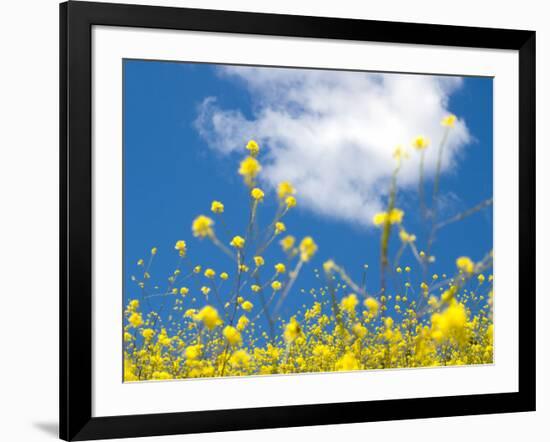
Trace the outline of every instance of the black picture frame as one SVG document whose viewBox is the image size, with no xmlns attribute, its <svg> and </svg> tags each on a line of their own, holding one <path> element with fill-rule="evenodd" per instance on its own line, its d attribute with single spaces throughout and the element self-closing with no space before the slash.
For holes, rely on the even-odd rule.
<svg viewBox="0 0 550 442">
<path fill-rule="evenodd" d="M 535 410 L 535 87 L 535 31 L 530 31 L 298 16 L 68 1 L 60 6 L 60 437 L 65 440 L 83 440 L 329 424 L 528 411 Z M 519 392 L 325 404 L 122 416 L 92 417 L 92 138 L 91 29 L 95 25 L 300 37 L 516 50 L 519 54 L 519 270 Z"/>
</svg>

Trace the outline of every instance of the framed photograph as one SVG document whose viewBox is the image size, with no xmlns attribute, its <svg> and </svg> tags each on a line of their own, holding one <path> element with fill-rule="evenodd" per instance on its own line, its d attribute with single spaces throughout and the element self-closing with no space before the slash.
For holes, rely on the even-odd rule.
<svg viewBox="0 0 550 442">
<path fill-rule="evenodd" d="M 535 410 L 535 32 L 527 31 L 112 4 L 69 1 L 60 5 L 61 292 L 60 297 L 60 436 L 67 441 L 524 411 Z"/>
</svg>

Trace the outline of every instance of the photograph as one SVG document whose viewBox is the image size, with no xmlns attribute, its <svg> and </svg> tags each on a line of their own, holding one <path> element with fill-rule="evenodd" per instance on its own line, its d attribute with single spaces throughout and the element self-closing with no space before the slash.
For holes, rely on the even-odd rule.
<svg viewBox="0 0 550 442">
<path fill-rule="evenodd" d="M 493 77 L 321 69 L 308 67 L 233 65 L 166 60 L 123 59 L 123 67 L 123 172 L 123 280 L 121 332 L 123 382 L 161 381 L 200 378 L 321 373 L 360 370 L 412 369 L 493 363 Z"/>
</svg>

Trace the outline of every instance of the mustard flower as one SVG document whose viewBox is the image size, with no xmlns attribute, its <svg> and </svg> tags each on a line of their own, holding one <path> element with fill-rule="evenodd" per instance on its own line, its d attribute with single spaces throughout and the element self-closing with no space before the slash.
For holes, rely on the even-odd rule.
<svg viewBox="0 0 550 442">
<path fill-rule="evenodd" d="M 290 182 L 284 181 L 285 182 L 281 182 L 278 186 L 277 192 L 278 196 L 279 199 L 283 200 L 287 197 L 296 193 L 295 189 Z"/>
<path fill-rule="evenodd" d="M 275 233 L 276 235 L 281 233 L 285 231 L 286 231 L 286 227 L 284 223 L 282 222 L 276 222 L 275 225 Z"/>
<path fill-rule="evenodd" d="M 187 287 L 181 287 L 179 293 L 184 296 L 188 294 L 189 290 Z"/>
<path fill-rule="evenodd" d="M 139 266 L 143 266 L 144 265 L 144 261 L 143 259 L 139 259 L 137 262 L 138 267 Z"/>
<path fill-rule="evenodd" d="M 264 258 L 261 256 L 256 256 L 255 255 L 254 260 L 256 267 L 259 267 L 264 265 L 265 263 Z"/>
<path fill-rule="evenodd" d="M 249 323 L 250 321 L 245 315 L 241 315 L 238 320 L 237 323 L 237 330 L 241 331 L 244 330 Z"/>
<path fill-rule="evenodd" d="M 394 151 L 393 154 L 393 158 L 397 160 L 398 161 L 402 161 L 400 160 L 404 159 L 408 158 L 408 154 L 405 149 L 404 150 L 402 146 L 397 146 Z"/>
<path fill-rule="evenodd" d="M 243 176 L 244 180 L 247 185 L 252 185 L 254 179 L 258 174 L 261 170 L 261 165 L 254 157 L 250 156 L 242 160 L 238 173 Z"/>
<path fill-rule="evenodd" d="M 307 263 L 313 257 L 316 252 L 318 248 L 312 237 L 308 236 L 303 238 L 301 242 L 299 247 L 301 260 Z"/>
<path fill-rule="evenodd" d="M 143 324 L 143 319 L 141 314 L 136 312 L 133 312 L 128 319 L 128 321 L 133 328 L 137 328 Z"/>
<path fill-rule="evenodd" d="M 352 330 L 355 335 L 360 338 L 364 338 L 367 334 L 367 332 L 368 332 L 366 327 L 359 323 L 355 323 L 352 328 Z"/>
<path fill-rule="evenodd" d="M 282 274 L 286 272 L 286 266 L 282 263 L 277 263 L 274 267 L 276 271 L 276 273 Z"/>
<path fill-rule="evenodd" d="M 154 329 L 148 328 L 147 329 L 143 329 L 141 333 L 145 340 L 151 340 L 153 337 L 155 333 Z"/>
<path fill-rule="evenodd" d="M 478 277 L 478 281 L 481 285 L 485 280 L 485 276 L 483 274 L 479 274 Z"/>
<path fill-rule="evenodd" d="M 351 294 L 348 296 L 343 298 L 340 305 L 341 309 L 351 315 L 355 313 L 355 309 L 359 302 L 357 297 L 355 294 Z"/>
<path fill-rule="evenodd" d="M 459 257 L 456 261 L 457 268 L 464 273 L 470 274 L 474 272 L 475 266 L 474 262 L 468 257 L 462 256 L 463 257 Z"/>
<path fill-rule="evenodd" d="M 379 302 L 375 299 L 371 297 L 368 297 L 364 302 L 365 307 L 375 316 L 378 312 L 379 306 Z"/>
<path fill-rule="evenodd" d="M 281 246 L 284 251 L 288 251 L 292 249 L 294 246 L 295 242 L 295 238 L 291 235 L 287 235 L 287 236 L 283 238 L 280 242 Z"/>
<path fill-rule="evenodd" d="M 348 352 L 339 359 L 335 365 L 335 369 L 338 371 L 349 371 L 356 370 L 360 369 L 360 365 L 355 356 L 350 352 Z"/>
<path fill-rule="evenodd" d="M 258 144 L 255 140 L 251 140 L 247 142 L 246 148 L 252 157 L 257 157 L 258 154 L 260 149 Z"/>
<path fill-rule="evenodd" d="M 295 341 L 301 334 L 302 332 L 300 324 L 298 322 L 295 317 L 292 317 L 290 321 L 288 323 L 285 328 L 284 335 L 284 339 L 285 339 L 287 343 L 291 343 Z"/>
<path fill-rule="evenodd" d="M 213 213 L 220 214 L 224 212 L 224 204 L 218 201 L 214 200 L 211 204 L 211 210 Z"/>
<path fill-rule="evenodd" d="M 416 150 L 420 151 L 426 149 L 429 145 L 429 139 L 423 136 L 418 136 L 413 139 L 412 145 Z"/>
<path fill-rule="evenodd" d="M 201 291 L 205 296 L 209 294 L 211 290 L 210 288 L 206 286 L 202 286 L 200 290 L 201 290 Z"/>
<path fill-rule="evenodd" d="M 229 361 L 231 365 L 235 366 L 246 367 L 249 365 L 251 357 L 250 356 L 245 350 L 240 349 L 240 350 L 235 351 L 232 355 Z"/>
<path fill-rule="evenodd" d="M 234 236 L 230 243 L 230 245 L 238 249 L 240 249 L 244 248 L 245 242 L 244 238 L 241 238 L 243 237 L 236 235 L 238 236 Z"/>
<path fill-rule="evenodd" d="M 209 236 L 209 237 L 213 236 L 213 231 L 212 227 L 214 223 L 212 219 L 203 215 L 199 215 L 192 223 L 192 232 L 195 237 L 203 238 Z"/>
<path fill-rule="evenodd" d="M 297 205 L 297 201 L 295 197 L 293 196 L 288 196 L 287 198 L 286 196 L 285 203 L 287 208 L 292 208 L 296 206 Z"/>
<path fill-rule="evenodd" d="M 261 189 L 256 187 L 251 190 L 251 194 L 252 198 L 256 201 L 262 202 L 264 197 L 264 193 Z"/>
<path fill-rule="evenodd" d="M 151 250 L 151 254 L 154 255 L 156 255 L 158 250 L 157 247 L 153 247 Z"/>
<path fill-rule="evenodd" d="M 220 278 L 223 280 L 227 280 L 229 277 L 229 276 L 227 272 L 223 272 L 220 274 Z"/>
<path fill-rule="evenodd" d="M 259 292 L 261 290 L 261 286 L 257 285 L 258 284 L 254 284 L 250 286 L 252 287 L 251 288 L 253 292 Z"/>
<path fill-rule="evenodd" d="M 223 330 L 223 334 L 227 341 L 231 346 L 236 346 L 241 344 L 242 340 L 240 332 L 235 328 L 235 327 L 227 325 Z"/>
<path fill-rule="evenodd" d="M 187 347 L 185 351 L 185 356 L 190 360 L 194 360 L 199 358 L 201 354 L 202 346 L 199 344 L 195 344 L 197 345 L 192 345 Z"/>
<path fill-rule="evenodd" d="M 194 273 L 197 274 L 201 272 L 201 268 L 203 268 L 199 265 L 198 265 L 194 267 L 193 270 Z"/>
<path fill-rule="evenodd" d="M 218 313 L 217 309 L 209 305 L 207 305 L 201 309 L 195 317 L 196 320 L 202 321 L 205 326 L 210 330 L 212 330 L 223 323 Z"/>
<path fill-rule="evenodd" d="M 252 310 L 253 306 L 253 304 L 249 301 L 244 301 L 241 305 L 241 308 L 242 306 L 243 310 L 248 311 Z"/>
<path fill-rule="evenodd" d="M 282 287 L 282 285 L 280 281 L 274 280 L 271 284 L 272 289 L 275 291 L 277 291 L 281 289 Z"/>
<path fill-rule="evenodd" d="M 416 241 L 416 235 L 412 234 L 409 234 L 405 229 L 401 229 L 399 233 L 399 236 L 402 242 L 405 243 L 412 243 Z"/>
<path fill-rule="evenodd" d="M 454 126 L 456 122 L 457 118 L 455 115 L 451 114 L 446 116 L 442 119 L 441 124 L 446 127 L 454 127 Z"/>
<path fill-rule="evenodd" d="M 207 268 L 204 273 L 204 275 L 206 278 L 213 279 L 215 277 L 216 273 L 213 269 L 209 268 Z"/>
</svg>

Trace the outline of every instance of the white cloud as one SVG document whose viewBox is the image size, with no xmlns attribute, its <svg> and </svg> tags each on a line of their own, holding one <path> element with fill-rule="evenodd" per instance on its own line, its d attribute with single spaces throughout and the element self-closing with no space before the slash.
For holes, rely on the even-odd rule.
<svg viewBox="0 0 550 442">
<path fill-rule="evenodd" d="M 243 147 L 250 138 L 257 140 L 262 148 L 262 184 L 274 188 L 279 181 L 289 180 L 297 187 L 300 206 L 324 215 L 366 225 L 370 224 L 372 215 L 383 207 L 395 161 L 392 156 L 395 147 L 400 144 L 409 150 L 410 156 L 399 173 L 399 187 L 406 188 L 416 185 L 418 178 L 419 155 L 410 147 L 411 140 L 418 135 L 428 136 L 433 142 L 426 152 L 425 171 L 427 178 L 435 173 L 438 144 L 444 132 L 439 120 L 451 111 L 447 108 L 450 95 L 461 86 L 461 78 L 435 76 L 248 67 L 222 67 L 219 72 L 225 81 L 237 81 L 247 89 L 252 99 L 252 118 L 247 118 L 239 109 L 221 109 L 215 97 L 206 97 L 199 108 L 199 114 L 195 123 L 197 129 L 210 147 L 226 154 L 236 151 L 243 152 Z M 454 166 L 458 152 L 469 142 L 470 137 L 464 121 L 459 120 L 451 133 L 444 153 L 442 171 L 448 171 Z"/>
</svg>

